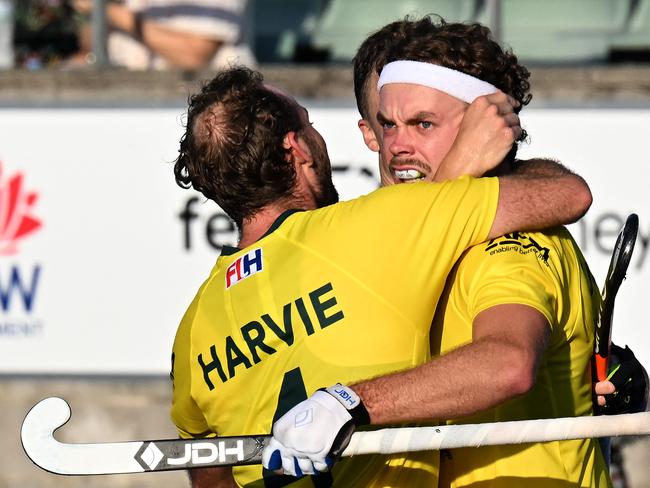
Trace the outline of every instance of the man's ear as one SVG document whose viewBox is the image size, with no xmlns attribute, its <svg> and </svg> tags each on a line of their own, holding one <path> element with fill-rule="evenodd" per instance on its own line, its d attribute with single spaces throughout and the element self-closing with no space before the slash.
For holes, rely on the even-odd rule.
<svg viewBox="0 0 650 488">
<path fill-rule="evenodd" d="M 369 123 L 364 119 L 360 119 L 358 122 L 358 126 L 362 134 L 364 141 L 366 145 L 371 151 L 375 152 L 379 152 L 380 146 L 376 136 Z"/>
<path fill-rule="evenodd" d="M 308 147 L 305 143 L 304 140 L 298 137 L 295 131 L 290 131 L 285 136 L 283 140 L 283 148 L 290 152 L 290 153 L 295 163 L 306 163 L 312 161 L 311 153 Z"/>
</svg>

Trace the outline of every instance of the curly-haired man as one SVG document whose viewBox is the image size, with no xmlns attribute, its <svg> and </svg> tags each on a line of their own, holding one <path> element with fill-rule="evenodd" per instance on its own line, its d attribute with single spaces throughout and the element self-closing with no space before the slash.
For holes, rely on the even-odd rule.
<svg viewBox="0 0 650 488">
<path fill-rule="evenodd" d="M 437 418 L 454 418 L 453 424 L 584 415 L 592 414 L 590 365 L 595 317 L 599 306 L 599 294 L 582 254 L 565 228 L 538 233 L 514 233 L 467 250 L 452 272 L 432 326 L 432 355 L 441 354 L 450 371 L 465 371 L 444 388 L 436 385 L 438 394 L 448 400 Z M 380 149 L 380 168 L 383 185 L 431 179 L 452 143 L 467 104 L 450 92 L 465 82 L 458 72 L 494 86 L 518 100 L 517 112 L 531 101 L 528 71 L 511 51 L 505 50 L 494 41 L 488 28 L 479 24 L 448 23 L 428 18 L 400 21 L 387 26 L 366 41 L 355 58 L 355 88 L 363 120 L 359 125 L 370 149 Z M 609 482 L 597 441 L 591 439 L 519 446 L 499 446 L 448 451 L 441 455 L 439 486 L 464 487 L 488 482 L 491 486 L 516 486 L 538 482 L 545 486 L 606 486 Z M 497 171 L 502 174 L 517 171 L 516 143 Z M 380 71 L 384 80 L 380 102 L 376 87 Z M 403 60 L 415 62 L 411 79 L 404 73 L 413 67 Z"/>
<path fill-rule="evenodd" d="M 467 250 L 451 272 L 432 327 L 431 354 L 440 356 L 419 367 L 351 386 L 369 411 L 373 422 L 400 422 L 424 419 L 464 423 L 592 415 L 590 362 L 593 350 L 594 321 L 599 308 L 600 295 L 582 254 L 566 229 L 560 227 L 544 232 L 514 232 Z M 453 147 L 465 147 L 470 161 L 474 150 L 460 143 L 459 128 L 469 115 L 467 109 L 477 94 L 501 91 L 516 99 L 515 113 L 530 101 L 528 73 L 513 53 L 502 49 L 491 37 L 489 29 L 479 24 L 448 23 L 427 18 L 391 23 L 365 41 L 355 59 L 355 93 L 363 119 L 358 123 L 368 148 L 379 152 L 381 181 L 384 186 L 452 177 L 440 164 Z M 611 484 L 597 440 L 587 439 L 540 444 L 454 449 L 441 455 L 439 486 L 457 487 L 570 486 L 603 487 Z M 285 428 L 286 419 L 279 419 L 275 441 L 281 446 L 291 443 L 294 457 L 302 456 L 315 433 L 305 428 Z M 547 161 L 515 162 L 516 143 L 496 170 L 498 174 L 544 171 Z M 523 131 L 517 141 L 527 137 Z"/>
</svg>

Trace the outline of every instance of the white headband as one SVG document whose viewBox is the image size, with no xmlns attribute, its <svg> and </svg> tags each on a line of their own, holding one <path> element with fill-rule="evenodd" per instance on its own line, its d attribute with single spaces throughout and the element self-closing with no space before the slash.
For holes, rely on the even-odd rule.
<svg viewBox="0 0 650 488">
<path fill-rule="evenodd" d="M 381 72 L 378 83 L 378 91 L 386 84 L 395 83 L 404 83 L 422 85 L 441 91 L 468 103 L 472 103 L 477 97 L 494 93 L 499 90 L 491 84 L 459 71 L 430 63 L 406 60 L 400 60 L 386 64 Z"/>
</svg>

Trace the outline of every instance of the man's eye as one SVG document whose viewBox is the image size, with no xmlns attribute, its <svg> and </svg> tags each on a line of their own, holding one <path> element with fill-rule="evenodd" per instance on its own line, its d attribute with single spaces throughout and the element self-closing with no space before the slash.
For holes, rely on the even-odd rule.
<svg viewBox="0 0 650 488">
<path fill-rule="evenodd" d="M 395 127 L 395 124 L 391 122 L 383 122 L 381 125 L 383 129 L 390 129 Z"/>
<path fill-rule="evenodd" d="M 428 129 L 433 127 L 433 123 L 429 121 L 422 121 L 421 120 L 420 125 L 423 129 Z"/>
</svg>

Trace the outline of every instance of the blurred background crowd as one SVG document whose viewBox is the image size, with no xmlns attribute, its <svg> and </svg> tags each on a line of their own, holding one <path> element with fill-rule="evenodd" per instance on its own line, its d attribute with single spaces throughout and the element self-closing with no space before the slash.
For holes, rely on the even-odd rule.
<svg viewBox="0 0 650 488">
<path fill-rule="evenodd" d="M 499 40 L 514 47 L 524 63 L 606 63 L 650 61 L 650 0 L 404 0 L 18 0 L 0 0 L 0 67 L 33 70 L 48 68 L 73 69 L 112 66 L 138 70 L 171 68 L 192 69 L 222 66 L 235 58 L 244 64 L 265 63 L 339 63 L 349 61 L 359 43 L 366 34 L 386 23 L 414 12 L 439 14 L 449 21 L 474 20 L 489 25 Z"/>
</svg>

